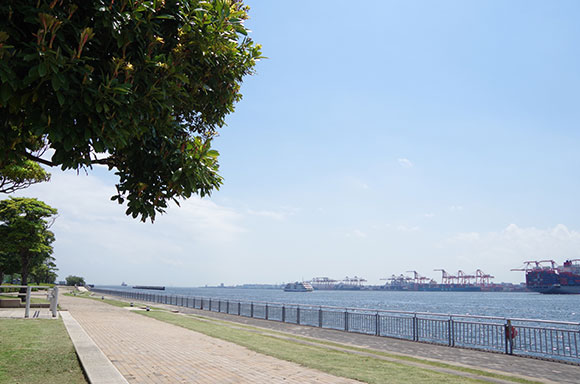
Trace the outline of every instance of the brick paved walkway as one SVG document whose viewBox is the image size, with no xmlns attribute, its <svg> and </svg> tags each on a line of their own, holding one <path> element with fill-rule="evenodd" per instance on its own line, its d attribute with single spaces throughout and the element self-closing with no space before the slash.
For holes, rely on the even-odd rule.
<svg viewBox="0 0 580 384">
<path fill-rule="evenodd" d="M 307 383 L 359 383 L 352 380 L 337 377 L 267 356 L 255 353 L 243 347 L 133 313 L 126 309 L 116 307 L 93 300 L 62 296 L 60 302 L 62 308 L 67 309 L 127 380 L 134 383 Z"/>
</svg>

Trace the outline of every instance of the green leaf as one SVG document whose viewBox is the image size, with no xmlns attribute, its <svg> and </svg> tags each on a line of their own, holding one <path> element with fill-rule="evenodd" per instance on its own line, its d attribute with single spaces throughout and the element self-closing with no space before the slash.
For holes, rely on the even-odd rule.
<svg viewBox="0 0 580 384">
<path fill-rule="evenodd" d="M 60 92 L 59 92 L 55 95 L 57 95 L 58 103 L 59 101 L 60 106 L 62 106 L 64 105 L 66 100 L 65 99 L 64 95 Z"/>
<path fill-rule="evenodd" d="M 123 87 L 115 87 L 112 89 L 118 93 L 127 94 L 131 93 L 131 90 L 127 88 Z"/>
<path fill-rule="evenodd" d="M 7 102 L 10 97 L 12 93 L 12 90 L 9 84 L 5 83 L 1 85 L 0 90 L 0 97 L 3 104 Z"/>
<path fill-rule="evenodd" d="M 164 15 L 161 15 L 153 17 L 153 19 L 164 19 L 175 20 L 175 17 L 171 15 L 166 14 L 162 14 Z"/>
<path fill-rule="evenodd" d="M 47 67 L 45 62 L 41 62 L 38 66 L 38 73 L 40 77 L 44 77 L 46 75 L 47 71 Z"/>
<path fill-rule="evenodd" d="M 60 89 L 61 85 L 61 84 L 57 76 L 52 76 L 51 80 L 51 84 L 54 90 L 54 91 L 58 91 Z"/>
</svg>

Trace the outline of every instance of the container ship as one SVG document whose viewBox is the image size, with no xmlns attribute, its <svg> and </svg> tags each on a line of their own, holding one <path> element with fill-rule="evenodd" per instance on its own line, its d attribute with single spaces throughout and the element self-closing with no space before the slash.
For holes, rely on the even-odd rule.
<svg viewBox="0 0 580 384">
<path fill-rule="evenodd" d="M 525 268 L 511 269 L 514 271 L 526 271 L 526 286 L 528 290 L 545 294 L 580 294 L 580 259 L 570 259 L 565 261 L 562 266 L 558 266 L 554 260 L 525 261 Z"/>
</svg>

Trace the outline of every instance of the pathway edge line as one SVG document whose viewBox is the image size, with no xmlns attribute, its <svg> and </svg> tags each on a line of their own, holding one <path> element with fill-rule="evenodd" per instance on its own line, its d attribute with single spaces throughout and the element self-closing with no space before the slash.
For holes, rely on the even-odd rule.
<svg viewBox="0 0 580 384">
<path fill-rule="evenodd" d="M 69 312 L 65 311 L 59 311 L 61 317 L 74 346 L 82 367 L 88 379 L 91 384 L 128 384 L 128 382 L 106 356 Z"/>
</svg>

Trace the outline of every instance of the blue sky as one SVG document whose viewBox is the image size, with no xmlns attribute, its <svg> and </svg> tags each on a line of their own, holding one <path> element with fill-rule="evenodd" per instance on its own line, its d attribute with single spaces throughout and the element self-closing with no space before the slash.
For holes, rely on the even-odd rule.
<svg viewBox="0 0 580 384">
<path fill-rule="evenodd" d="M 580 258 L 579 155 L 580 25 L 577 21 L 580 3 L 573 1 L 370 1 L 359 4 L 349 1 L 249 1 L 251 19 L 247 23 L 268 58 L 258 63 L 256 76 L 247 78 L 242 89 L 244 97 L 215 142 L 226 184 L 208 200 L 192 199 L 158 219 L 154 225 L 143 224 L 124 217 L 124 208 L 107 200 L 114 192 L 114 177 L 99 167 L 87 176 L 53 170 L 53 182 L 28 189 L 22 195 L 37 196 L 61 210 L 56 226 L 55 256 L 62 275 L 77 274 L 96 284 L 128 282 L 182 286 L 254 282 L 271 283 L 327 276 L 338 278 L 357 275 L 379 284 L 381 278 L 411 270 L 439 279 L 435 268 L 471 273 L 479 268 L 496 276 L 496 281 L 521 282 L 524 274 L 508 271 L 526 260 Z"/>
</svg>

